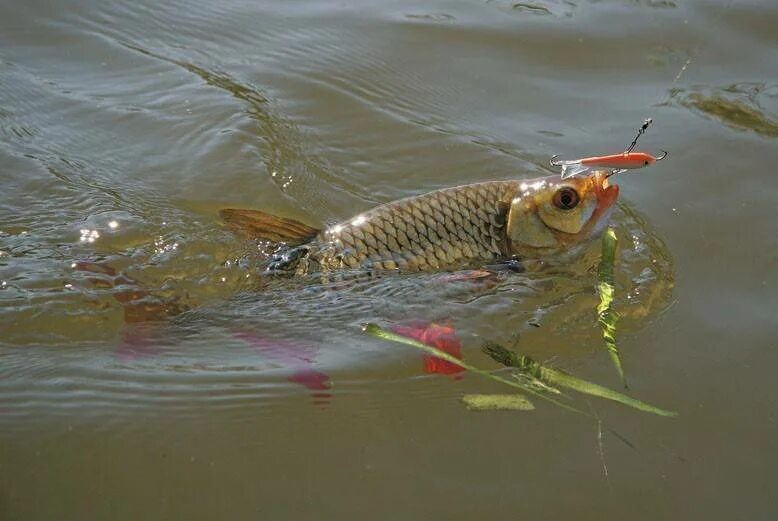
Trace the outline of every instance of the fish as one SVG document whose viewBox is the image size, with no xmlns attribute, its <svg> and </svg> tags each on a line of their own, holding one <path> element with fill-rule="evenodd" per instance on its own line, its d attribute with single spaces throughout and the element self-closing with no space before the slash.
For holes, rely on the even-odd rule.
<svg viewBox="0 0 778 521">
<path fill-rule="evenodd" d="M 561 176 L 563 180 L 596 169 L 600 169 L 625 170 L 643 168 L 651 165 L 665 157 L 667 153 L 663 151 L 663 155 L 658 158 L 644 152 L 623 152 L 623 153 L 601 156 L 596 156 L 572 160 L 556 160 L 557 156 L 553 156 L 550 162 L 552 166 L 562 166 Z"/>
<path fill-rule="evenodd" d="M 251 238 L 280 244 L 271 256 L 265 271 L 276 274 L 302 275 L 350 270 L 417 272 L 424 271 L 456 271 L 467 267 L 524 259 L 538 259 L 570 250 L 604 231 L 619 192 L 619 186 L 608 182 L 609 172 L 599 171 L 589 176 L 562 179 L 557 175 L 530 180 L 498 180 L 445 188 L 387 203 L 366 211 L 338 224 L 321 229 L 289 218 L 275 216 L 259 210 L 227 208 L 219 212 L 228 227 Z"/>
</svg>

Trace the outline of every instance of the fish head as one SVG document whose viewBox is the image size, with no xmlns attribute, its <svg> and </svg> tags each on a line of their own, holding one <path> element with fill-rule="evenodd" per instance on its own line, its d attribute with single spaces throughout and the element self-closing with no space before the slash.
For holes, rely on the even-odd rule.
<svg viewBox="0 0 778 521">
<path fill-rule="evenodd" d="M 599 234 L 606 226 L 619 192 L 619 187 L 608 183 L 608 172 L 600 171 L 588 176 L 562 179 L 558 175 L 520 183 L 518 191 L 511 203 L 507 221 L 507 235 L 512 253 L 525 258 L 535 258 L 565 252 Z"/>
</svg>

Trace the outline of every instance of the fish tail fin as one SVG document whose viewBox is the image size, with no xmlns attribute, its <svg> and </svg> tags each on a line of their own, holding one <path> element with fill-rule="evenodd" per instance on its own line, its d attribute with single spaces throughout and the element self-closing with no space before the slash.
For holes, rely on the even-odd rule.
<svg viewBox="0 0 778 521">
<path fill-rule="evenodd" d="M 253 239 L 267 240 L 273 242 L 283 242 L 293 246 L 303 243 L 313 238 L 320 230 L 295 220 L 276 216 L 257 210 L 228 208 L 220 210 L 219 215 L 233 231 Z"/>
<path fill-rule="evenodd" d="M 590 170 L 590 167 L 583 165 L 580 163 L 566 163 L 562 165 L 561 176 L 562 179 L 566 179 L 586 172 Z"/>
</svg>

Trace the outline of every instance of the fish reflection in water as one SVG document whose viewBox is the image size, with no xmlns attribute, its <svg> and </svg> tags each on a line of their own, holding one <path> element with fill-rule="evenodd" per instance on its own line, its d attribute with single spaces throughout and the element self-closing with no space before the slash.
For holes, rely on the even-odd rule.
<svg viewBox="0 0 778 521">
<path fill-rule="evenodd" d="M 96 287 L 111 288 L 113 297 L 123 308 L 124 324 L 116 352 L 116 357 L 123 361 L 135 361 L 161 354 L 162 350 L 158 345 L 160 339 L 166 336 L 167 319 L 183 314 L 187 308 L 175 301 L 156 298 L 151 292 L 143 288 L 140 282 L 104 263 L 83 261 L 73 264 L 76 270 L 90 274 L 86 279 Z M 316 405 L 326 405 L 331 399 L 332 380 L 330 376 L 317 368 L 317 356 L 322 342 L 303 338 L 296 339 L 282 338 L 241 325 L 239 329 L 232 331 L 232 337 L 243 342 L 261 356 L 262 360 L 289 372 L 285 380 L 309 389 Z M 461 345 L 452 326 L 419 320 L 398 323 L 395 329 L 397 333 L 429 344 L 461 359 Z M 459 272 L 441 275 L 431 280 L 434 285 L 485 280 L 494 274 L 481 270 L 466 270 Z M 455 375 L 463 370 L 459 367 L 430 355 L 422 355 L 424 374 Z"/>
</svg>

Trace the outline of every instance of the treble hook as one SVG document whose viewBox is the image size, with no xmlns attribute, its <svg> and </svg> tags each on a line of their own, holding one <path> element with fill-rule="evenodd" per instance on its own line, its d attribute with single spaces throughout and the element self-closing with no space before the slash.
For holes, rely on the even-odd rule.
<svg viewBox="0 0 778 521">
<path fill-rule="evenodd" d="M 661 150 L 662 154 L 659 158 L 658 156 L 655 161 L 658 161 L 656 162 L 663 160 L 666 156 L 667 158 L 668 152 Z"/>
<path fill-rule="evenodd" d="M 613 175 L 620 174 L 627 171 L 626 169 L 614 169 L 605 175 L 605 180 Z"/>
<path fill-rule="evenodd" d="M 562 166 L 563 162 L 561 161 L 556 161 L 556 157 L 557 158 L 560 156 L 558 155 L 553 155 L 550 159 L 550 165 L 554 167 Z"/>
</svg>

